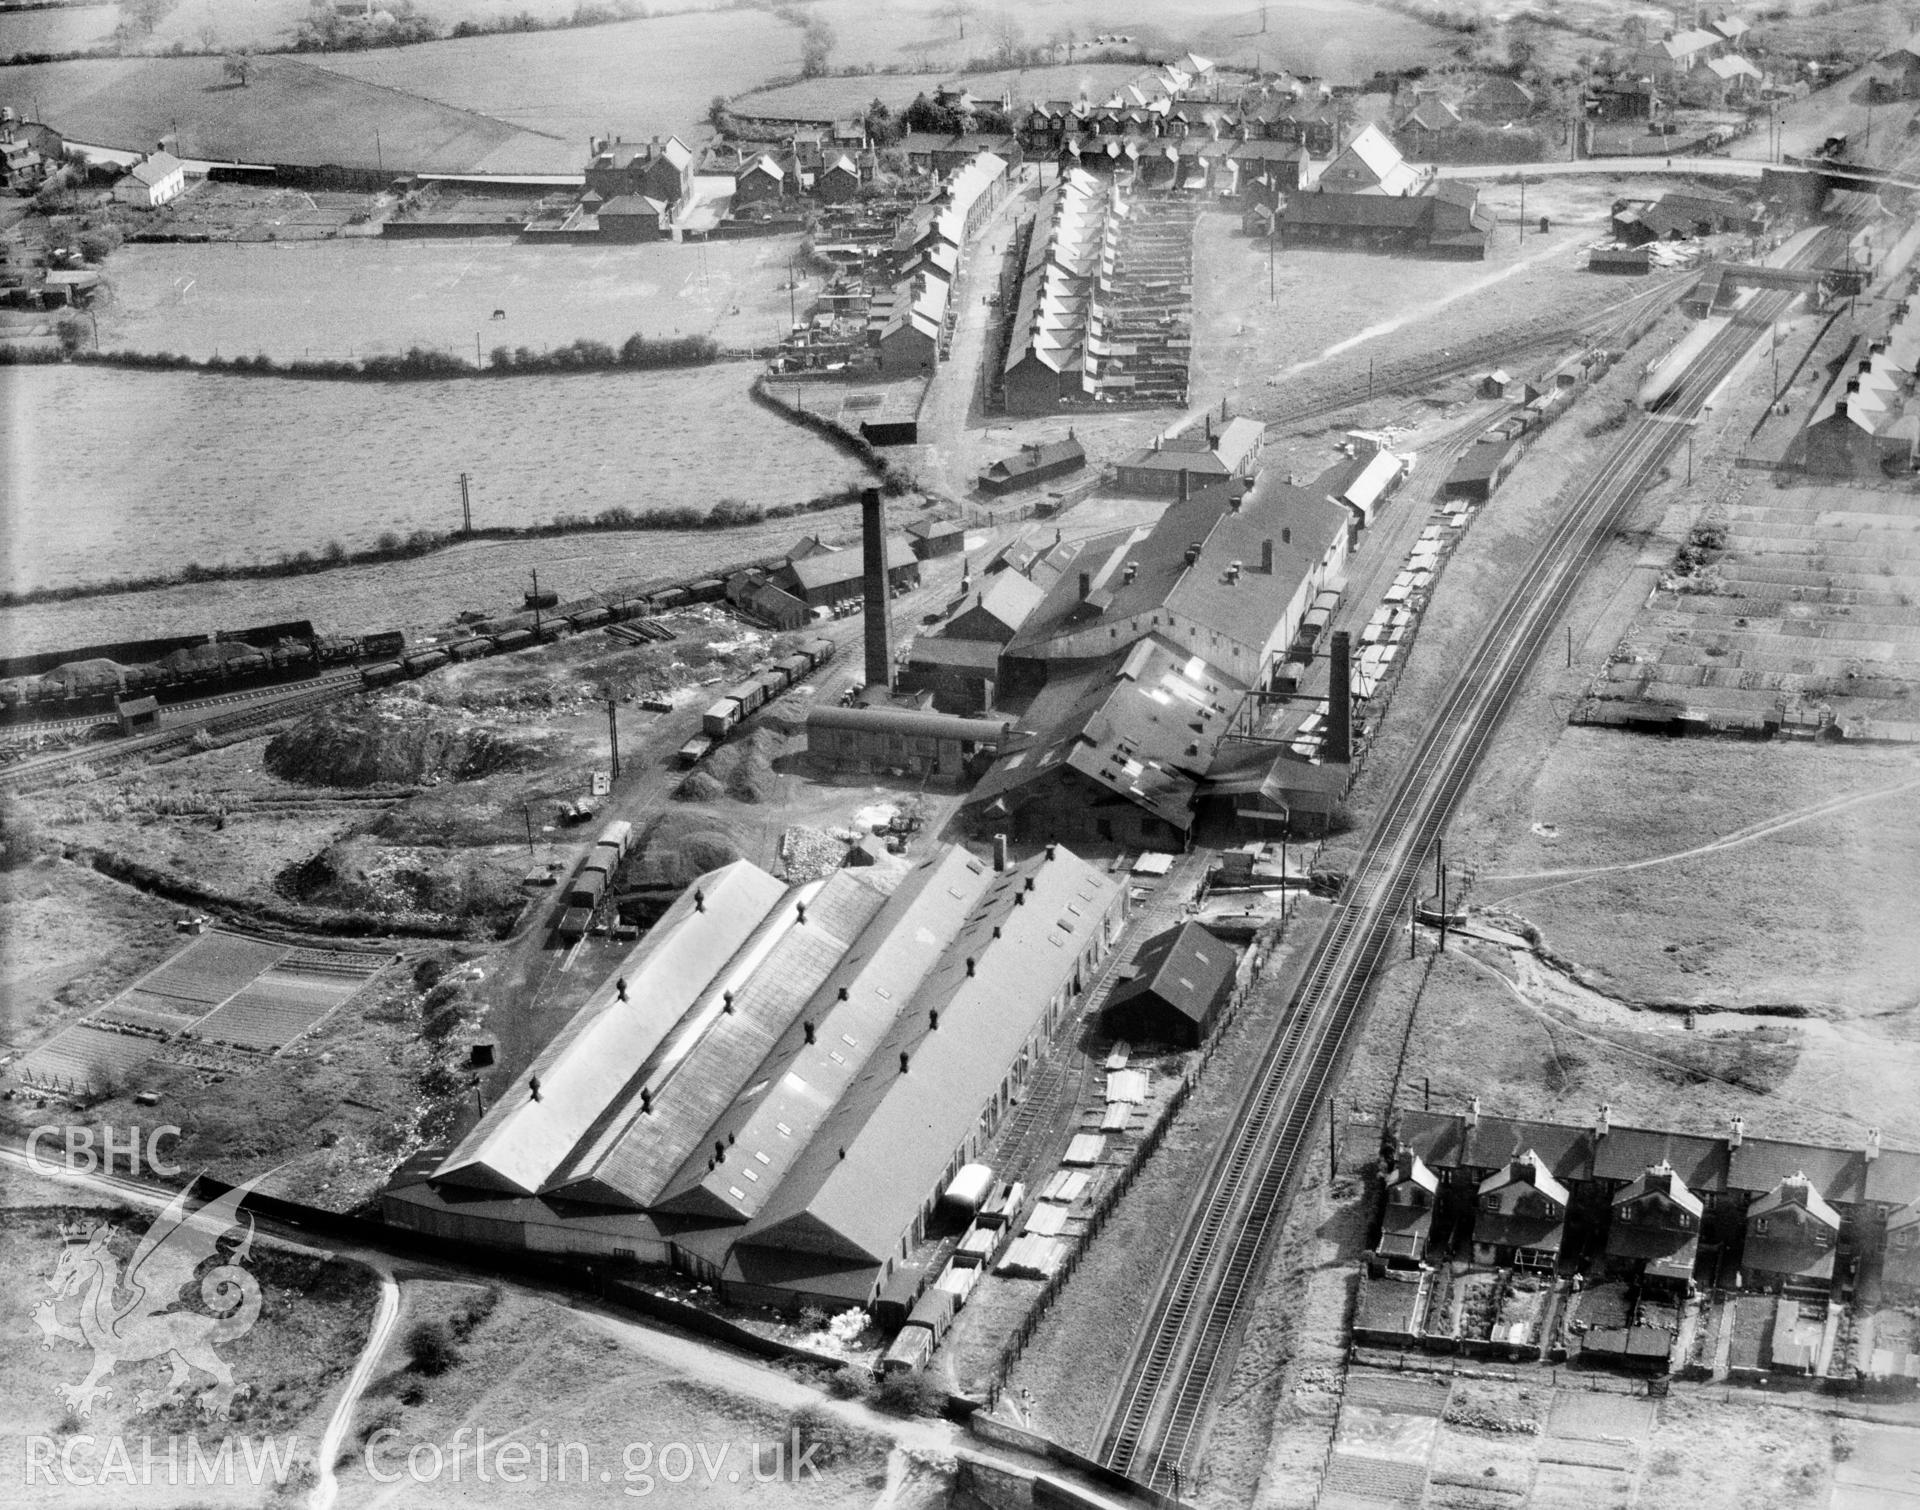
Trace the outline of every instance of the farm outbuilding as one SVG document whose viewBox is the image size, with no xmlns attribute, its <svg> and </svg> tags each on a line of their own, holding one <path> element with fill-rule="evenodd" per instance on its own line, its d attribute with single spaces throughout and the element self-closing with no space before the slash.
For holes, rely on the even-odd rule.
<svg viewBox="0 0 1920 1510">
<path fill-rule="evenodd" d="M 602 237 L 609 241 L 636 242 L 657 240 L 664 234 L 669 207 L 659 199 L 638 195 L 624 195 L 603 203 L 598 212 L 597 219 Z"/>
<path fill-rule="evenodd" d="M 908 524 L 906 532 L 910 538 L 912 551 L 918 559 L 924 560 L 961 554 L 965 546 L 965 526 L 961 521 L 952 519 L 928 519 Z"/>
<path fill-rule="evenodd" d="M 156 209 L 168 204 L 185 192 L 185 166 L 169 152 L 161 151 L 144 155 L 112 189 L 113 198 L 119 202 L 143 209 Z"/>
<path fill-rule="evenodd" d="M 1116 1040 L 1196 1047 L 1205 1040 L 1231 990 L 1235 967 L 1235 950 L 1198 923 L 1188 922 L 1163 932 L 1142 945 L 1133 963 L 1133 977 L 1114 990 L 1103 1012 L 1104 1029 Z"/>
</svg>

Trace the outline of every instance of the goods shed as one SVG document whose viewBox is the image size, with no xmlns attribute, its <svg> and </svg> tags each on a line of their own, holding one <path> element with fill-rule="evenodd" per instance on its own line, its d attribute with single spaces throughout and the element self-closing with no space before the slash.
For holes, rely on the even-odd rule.
<svg viewBox="0 0 1920 1510">
<path fill-rule="evenodd" d="M 1135 976 L 1114 991 L 1103 1013 L 1105 1030 L 1117 1041 L 1168 1043 L 1190 1048 L 1202 1043 L 1231 989 L 1235 966 L 1234 949 L 1200 925 L 1190 921 L 1156 936 L 1143 945 L 1134 963 Z"/>
<path fill-rule="evenodd" d="M 997 751 L 1006 737 L 1007 725 L 998 720 L 972 719 L 916 710 L 884 707 L 814 707 L 807 716 L 808 758 L 818 767 L 831 772 L 866 774 L 900 771 L 911 776 L 958 782 L 973 774 Z"/>
</svg>

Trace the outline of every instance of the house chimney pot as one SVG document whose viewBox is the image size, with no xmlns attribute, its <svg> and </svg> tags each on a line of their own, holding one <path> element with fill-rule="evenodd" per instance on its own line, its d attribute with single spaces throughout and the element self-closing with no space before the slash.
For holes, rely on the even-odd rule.
<svg viewBox="0 0 1920 1510">
<path fill-rule="evenodd" d="M 976 975 L 976 959 L 972 956 L 967 956 L 965 962 L 966 974 L 970 979 Z"/>
<path fill-rule="evenodd" d="M 1046 860 L 1051 861 L 1057 857 L 1057 844 L 1049 841 L 1044 852 Z M 1028 880 L 1028 889 L 1033 889 L 1034 882 L 1031 876 Z"/>
<path fill-rule="evenodd" d="M 541 1086 L 539 1077 L 535 1075 L 530 1077 L 529 1082 L 530 1099 L 536 1102 L 541 1101 Z"/>
<path fill-rule="evenodd" d="M 804 1022 L 804 1042 L 813 1045 L 816 1041 L 816 1024 L 809 1020 Z"/>
<path fill-rule="evenodd" d="M 939 1026 L 939 1012 L 937 1007 L 929 1010 L 929 1031 L 937 1031 Z"/>
<path fill-rule="evenodd" d="M 694 894 L 695 909 L 697 913 L 704 913 L 705 909 L 705 899 L 704 892 L 701 888 L 696 888 Z"/>
<path fill-rule="evenodd" d="M 651 1114 L 652 1110 L 653 1096 L 651 1089 L 643 1087 L 641 1091 L 642 1114 Z"/>
<path fill-rule="evenodd" d="M 1600 1109 L 1595 1128 L 1596 1137 L 1604 1138 L 1610 1133 L 1610 1103 L 1603 1103 Z"/>
<path fill-rule="evenodd" d="M 1731 1118 L 1730 1127 L 1729 1145 L 1731 1149 L 1737 1149 L 1741 1147 L 1744 1139 L 1744 1118 L 1737 1115 Z"/>
<path fill-rule="evenodd" d="M 909 1065 L 909 1054 L 905 1051 L 901 1051 L 899 1055 L 899 1065 L 900 1073 L 904 1075 L 908 1073 Z"/>
<path fill-rule="evenodd" d="M 806 904 L 804 901 L 796 902 L 796 924 L 805 925 L 807 916 L 806 909 Z"/>
<path fill-rule="evenodd" d="M 1469 1128 L 1477 1128 L 1481 1111 L 1481 1102 L 1479 1097 L 1476 1095 L 1470 1098 L 1468 1109 L 1464 1118 L 1464 1125 Z"/>
<path fill-rule="evenodd" d="M 1877 1160 L 1881 1152 L 1881 1130 L 1877 1127 L 1871 1127 L 1868 1131 L 1864 1155 L 1865 1161 L 1870 1162 Z"/>
<path fill-rule="evenodd" d="M 850 998 L 850 992 L 847 986 L 843 985 L 838 988 L 838 1000 L 845 1001 Z"/>
<path fill-rule="evenodd" d="M 1189 567 L 1196 565 L 1200 559 L 1202 548 L 1201 543 L 1190 543 L 1185 552 L 1185 564 Z"/>
<path fill-rule="evenodd" d="M 996 873 L 1004 873 L 1008 866 L 1008 849 L 1007 836 L 1003 834 L 995 834 L 993 838 L 993 866 Z"/>
<path fill-rule="evenodd" d="M 1135 581 L 1138 571 L 1138 561 L 1128 561 L 1125 565 L 1123 572 L 1123 583 L 1129 585 Z"/>
<path fill-rule="evenodd" d="M 725 1014 L 731 1015 L 734 1009 L 734 990 L 728 989 L 723 992 L 723 1010 Z"/>
</svg>

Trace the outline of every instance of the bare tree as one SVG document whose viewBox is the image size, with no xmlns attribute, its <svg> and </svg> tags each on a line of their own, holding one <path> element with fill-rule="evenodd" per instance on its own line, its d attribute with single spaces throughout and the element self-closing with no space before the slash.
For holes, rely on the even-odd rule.
<svg viewBox="0 0 1920 1510">
<path fill-rule="evenodd" d="M 254 66 L 254 58 L 244 50 L 238 50 L 225 55 L 222 68 L 223 77 L 243 89 L 248 86 Z"/>
<path fill-rule="evenodd" d="M 940 19 L 953 21 L 956 25 L 958 39 L 965 39 L 967 21 L 973 13 L 974 7 L 971 0 L 944 0 L 936 14 Z"/>
<path fill-rule="evenodd" d="M 1011 66 L 1019 61 L 1022 54 L 1024 35 L 1017 16 L 1007 9 L 993 12 L 989 24 L 989 35 L 993 45 L 993 55 L 1003 66 Z"/>
</svg>

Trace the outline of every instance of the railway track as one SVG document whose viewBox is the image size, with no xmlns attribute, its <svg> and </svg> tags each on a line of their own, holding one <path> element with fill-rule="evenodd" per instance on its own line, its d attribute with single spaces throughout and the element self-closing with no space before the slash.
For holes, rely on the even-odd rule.
<svg viewBox="0 0 1920 1510">
<path fill-rule="evenodd" d="M 163 704 L 162 709 L 170 718 L 195 717 L 206 710 L 284 696 L 295 688 L 313 688 L 320 684 L 359 679 L 359 671 L 336 672 L 298 683 L 284 683 Z M 12 741 L 24 737 L 81 733 L 89 729 L 114 725 L 118 720 L 111 712 L 67 718 L 18 723 L 0 724 L 0 741 Z"/>
<path fill-rule="evenodd" d="M 152 733 L 24 758 L 0 768 L 0 787 L 22 787 L 81 764 L 98 770 L 137 757 L 164 753 L 191 742 L 202 729 L 215 738 L 226 737 L 294 717 L 361 690 L 363 684 L 358 670 L 336 673 L 297 685 L 221 695 L 171 707 L 168 714 L 185 721 Z"/>
<path fill-rule="evenodd" d="M 1460 354 L 1420 362 L 1397 364 L 1376 374 L 1373 380 L 1357 378 L 1326 391 L 1306 405 L 1274 412 L 1267 421 L 1273 424 L 1295 424 L 1345 410 L 1379 395 L 1420 389 L 1501 363 L 1579 342 L 1604 346 L 1619 338 L 1637 322 L 1676 302 L 1695 279 L 1683 274 L 1607 307 L 1566 328 L 1547 333 L 1482 339 Z"/>
<path fill-rule="evenodd" d="M 1428 855 L 1474 775 L 1481 757 L 1586 572 L 1606 548 L 1634 500 L 1680 446 L 1687 424 L 1795 295 L 1779 291 L 1753 300 L 1754 320 L 1732 323 L 1705 349 L 1655 413 L 1634 421 L 1556 522 L 1454 680 L 1376 822 L 1336 913 L 1328 921 L 1192 1208 L 1103 1423 L 1096 1455 L 1104 1465 L 1153 1488 L 1180 1494 L 1192 1471 L 1218 1389 L 1230 1374 L 1248 1308 L 1285 1215 L 1286 1203 L 1326 1097 L 1365 1009 L 1368 986 L 1409 911 Z M 1814 263 L 1831 246 L 1831 231 L 1803 248 L 1795 264 Z"/>
</svg>

